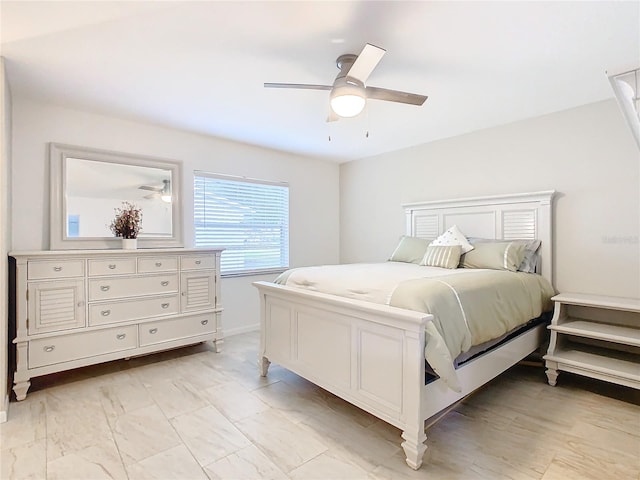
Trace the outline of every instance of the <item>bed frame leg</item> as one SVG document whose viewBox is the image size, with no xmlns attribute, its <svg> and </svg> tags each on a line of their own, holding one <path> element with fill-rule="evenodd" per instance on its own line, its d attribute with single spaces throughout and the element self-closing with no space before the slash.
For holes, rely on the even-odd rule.
<svg viewBox="0 0 640 480">
<path fill-rule="evenodd" d="M 260 371 L 260 375 L 263 377 L 267 376 L 268 370 L 271 363 L 266 357 L 261 355 L 258 360 L 258 364 Z"/>
<path fill-rule="evenodd" d="M 424 444 L 427 438 L 423 430 L 415 432 L 411 432 L 406 430 L 401 434 L 404 441 L 401 445 L 406 455 L 406 462 L 412 469 L 417 470 L 421 467 L 424 453 L 428 447 Z"/>
</svg>

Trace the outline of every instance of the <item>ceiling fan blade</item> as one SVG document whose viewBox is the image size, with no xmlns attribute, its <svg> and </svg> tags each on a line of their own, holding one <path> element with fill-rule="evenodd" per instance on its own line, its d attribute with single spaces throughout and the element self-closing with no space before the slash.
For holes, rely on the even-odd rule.
<svg viewBox="0 0 640 480">
<path fill-rule="evenodd" d="M 363 83 L 366 83 L 366 81 L 372 72 L 380 61 L 386 50 L 367 43 L 347 73 L 347 82 L 350 79 L 355 79 Z"/>
<path fill-rule="evenodd" d="M 142 185 L 138 187 L 138 188 L 142 190 L 146 190 L 154 192 L 158 192 L 162 190 L 162 187 L 155 187 L 147 185 Z"/>
<path fill-rule="evenodd" d="M 329 108 L 329 113 L 326 121 L 329 122 L 331 122 L 338 121 L 341 117 L 334 112 L 333 109 Z"/>
<path fill-rule="evenodd" d="M 156 198 L 160 195 L 156 192 L 152 193 L 144 196 L 143 198 L 146 199 L 151 199 Z"/>
<path fill-rule="evenodd" d="M 324 90 L 330 90 L 334 87 L 326 85 L 302 84 L 278 83 L 264 83 L 264 88 L 280 88 L 301 89 Z"/>
<path fill-rule="evenodd" d="M 421 106 L 425 102 L 428 97 L 427 96 L 387 89 L 375 87 L 366 87 L 367 98 L 372 99 L 402 103 Z"/>
</svg>

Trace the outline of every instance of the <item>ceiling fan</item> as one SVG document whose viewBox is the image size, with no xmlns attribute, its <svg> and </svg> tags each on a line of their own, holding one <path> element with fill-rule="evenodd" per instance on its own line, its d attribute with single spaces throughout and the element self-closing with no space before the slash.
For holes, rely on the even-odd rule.
<svg viewBox="0 0 640 480">
<path fill-rule="evenodd" d="M 164 179 L 162 185 L 155 186 L 149 185 L 142 185 L 137 188 L 149 191 L 153 192 L 143 197 L 146 199 L 159 198 L 165 202 L 170 203 L 172 198 L 170 180 Z"/>
<path fill-rule="evenodd" d="M 386 50 L 371 44 L 366 44 L 359 55 L 345 54 L 337 58 L 336 62 L 339 72 L 332 85 L 297 84 L 283 83 L 264 83 L 265 88 L 286 88 L 320 90 L 330 91 L 330 111 L 328 121 L 334 121 L 342 117 L 354 117 L 362 111 L 368 99 L 373 99 L 422 106 L 428 96 L 364 85 L 367 79 L 380 61 Z"/>
</svg>

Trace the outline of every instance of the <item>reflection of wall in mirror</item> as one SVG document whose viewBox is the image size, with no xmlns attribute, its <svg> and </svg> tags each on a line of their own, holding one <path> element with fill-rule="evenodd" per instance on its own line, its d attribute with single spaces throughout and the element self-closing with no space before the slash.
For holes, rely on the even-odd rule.
<svg viewBox="0 0 640 480">
<path fill-rule="evenodd" d="M 109 227 L 115 216 L 115 209 L 122 206 L 120 202 L 110 198 L 78 197 L 68 196 L 67 201 L 67 237 L 95 238 L 114 237 Z M 171 236 L 171 227 L 172 209 L 171 204 L 163 201 L 158 198 L 136 200 L 132 202 L 142 209 L 142 229 L 139 236 L 144 237 L 150 236 L 155 237 Z"/>
</svg>

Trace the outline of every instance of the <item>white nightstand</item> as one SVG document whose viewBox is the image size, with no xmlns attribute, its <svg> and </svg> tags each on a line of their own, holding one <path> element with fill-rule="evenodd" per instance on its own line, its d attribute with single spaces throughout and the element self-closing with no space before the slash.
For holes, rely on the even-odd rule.
<svg viewBox="0 0 640 480">
<path fill-rule="evenodd" d="M 549 349 L 545 357 L 549 385 L 555 385 L 559 371 L 566 371 L 634 388 L 640 389 L 640 299 L 566 293 L 557 295 L 552 298 L 555 303 L 554 315 L 550 326 L 551 334 Z"/>
</svg>

